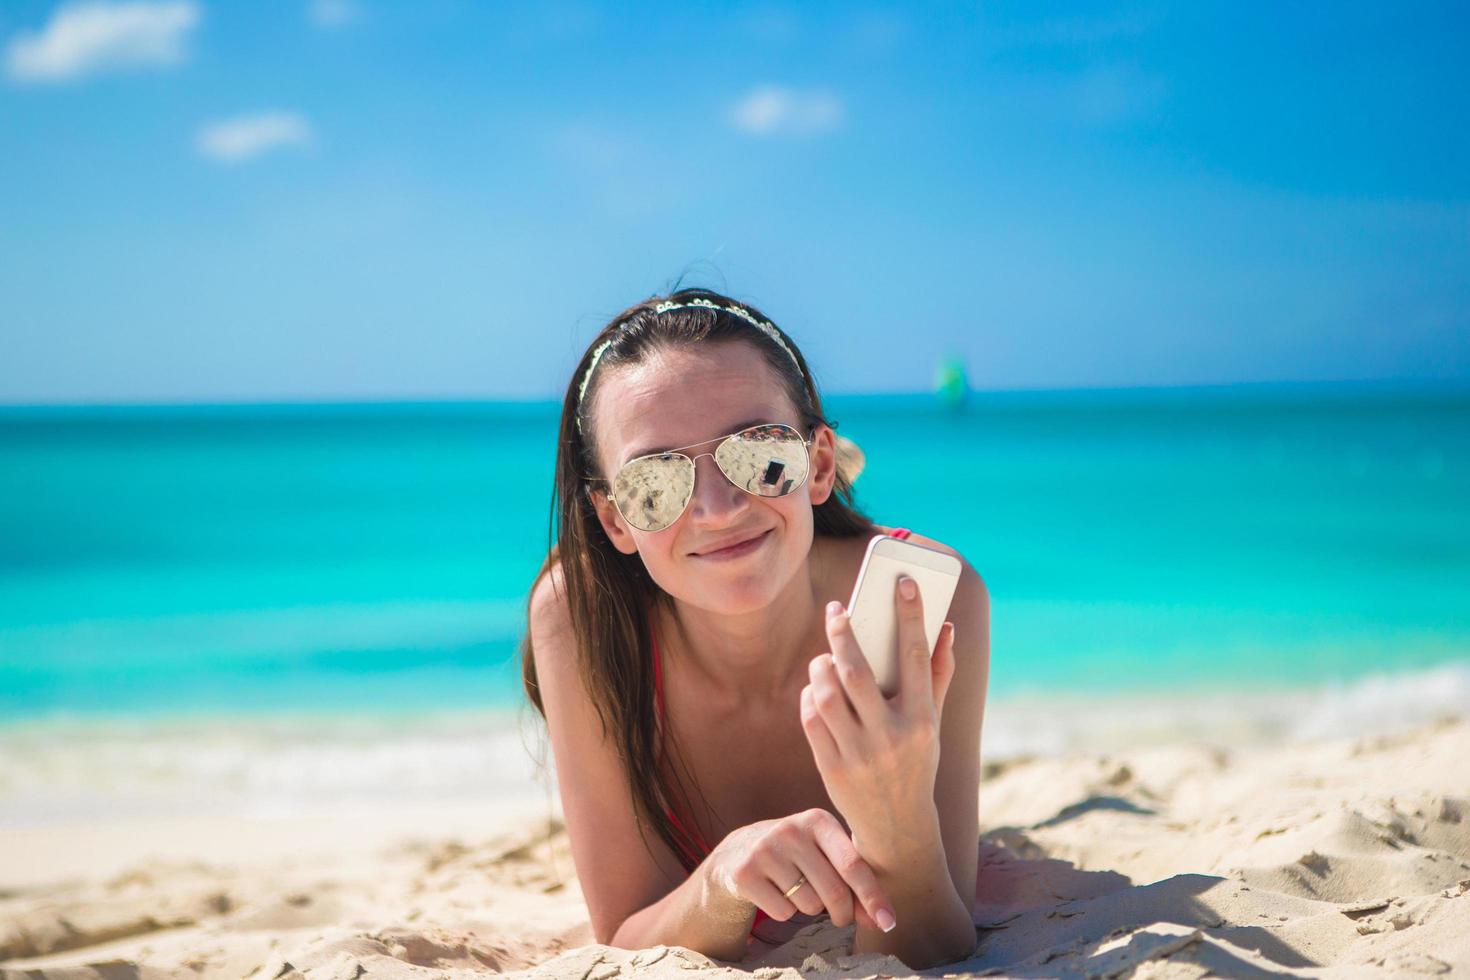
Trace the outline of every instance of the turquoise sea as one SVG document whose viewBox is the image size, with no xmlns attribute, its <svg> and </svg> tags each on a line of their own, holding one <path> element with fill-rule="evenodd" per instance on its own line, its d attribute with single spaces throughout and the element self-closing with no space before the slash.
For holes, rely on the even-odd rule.
<svg viewBox="0 0 1470 980">
<path fill-rule="evenodd" d="M 338 751 L 386 723 L 457 746 L 465 718 L 509 717 L 521 702 L 516 655 L 527 589 L 547 545 L 557 405 L 550 403 L 267 404 L 0 408 L 0 797 L 53 780 L 65 747 L 173 731 L 172 767 L 198 765 L 202 731 L 277 732 L 277 747 L 323 737 Z M 973 394 L 958 412 L 922 395 L 830 396 L 827 414 L 867 453 L 857 501 L 879 523 L 900 524 L 958 547 L 986 578 L 992 597 L 992 696 L 998 705 L 1058 696 L 1081 702 L 1148 696 L 1237 698 L 1382 685 L 1400 676 L 1459 699 L 1470 682 L 1470 390 L 1379 384 L 1314 384 Z M 400 741 L 380 738 L 363 764 L 371 772 Z M 261 757 L 258 740 L 216 767 Z"/>
</svg>

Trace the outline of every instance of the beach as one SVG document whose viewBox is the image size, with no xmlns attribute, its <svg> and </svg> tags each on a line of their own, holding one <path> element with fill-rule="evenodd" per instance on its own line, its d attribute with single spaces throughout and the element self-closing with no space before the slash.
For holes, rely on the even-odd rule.
<svg viewBox="0 0 1470 980">
<path fill-rule="evenodd" d="M 578 978 L 770 970 L 761 976 L 906 976 L 901 963 L 850 956 L 852 932 L 819 924 L 735 967 L 680 950 L 619 951 L 594 945 L 564 832 L 544 728 L 520 688 L 526 593 L 547 548 L 546 501 L 557 406 L 550 402 L 26 409 L 0 416 L 0 769 L 0 977 L 449 977 L 490 972 Z M 949 972 L 1016 976 L 1383 975 L 1469 971 L 1470 794 L 1470 510 L 1470 403 L 1462 393 L 1293 387 L 988 395 L 960 413 L 908 395 L 833 398 L 833 412 L 868 457 L 856 498 L 873 519 L 953 544 L 985 577 L 992 597 L 992 668 L 983 736 L 977 955 Z"/>
<path fill-rule="evenodd" d="M 227 980 L 1018 977 L 1470 977 L 1470 141 L 1466 136 L 1466 7 L 1172 4 L 541 4 L 20 0 L 0 8 L 0 178 L 0 412 L 0 980 Z M 963 589 L 892 597 L 923 608 L 925 637 L 861 638 L 868 663 L 954 640 L 939 736 L 906 710 L 927 686 L 906 684 L 904 719 L 877 734 L 849 669 L 825 690 L 833 605 L 856 606 L 865 545 L 896 533 L 963 566 Z M 867 911 L 901 928 L 887 936 L 810 915 L 750 925 L 748 956 L 711 960 L 704 911 L 741 931 L 727 895 L 744 841 L 825 804 L 888 879 Z M 651 819 L 716 856 L 690 881 L 669 852 L 642 853 Z M 796 902 L 830 888 L 779 832 L 764 838 L 800 866 L 769 881 Z M 961 949 L 971 902 L 974 954 L 922 971 L 878 950 Z M 568 631 L 541 603 L 560 566 Z"/>
<path fill-rule="evenodd" d="M 930 975 L 1111 977 L 1447 975 L 1470 971 L 1470 720 L 1448 718 L 1387 734 L 1231 746 L 1181 741 L 1110 752 L 1021 757 L 987 765 L 980 795 L 982 827 L 976 955 Z M 127 977 L 287 978 L 516 976 L 598 978 L 620 976 L 901 977 L 915 974 L 892 957 L 851 955 L 853 930 L 818 921 L 787 942 L 738 964 L 716 962 L 686 948 L 620 949 L 594 944 L 558 809 L 514 811 L 489 801 L 430 807 L 342 807 L 335 820 L 319 815 L 156 817 L 32 827 L 0 844 L 0 975 L 4 980 Z M 65 874 L 51 880 L 25 855 L 70 853 Z"/>
</svg>

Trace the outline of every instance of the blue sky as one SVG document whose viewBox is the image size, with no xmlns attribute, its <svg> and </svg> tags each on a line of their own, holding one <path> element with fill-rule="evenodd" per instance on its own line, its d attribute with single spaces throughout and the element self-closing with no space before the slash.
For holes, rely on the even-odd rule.
<svg viewBox="0 0 1470 980">
<path fill-rule="evenodd" d="M 460 2 L 139 0 L 99 5 L 9 0 L 0 22 L 0 403 L 558 396 L 582 348 L 611 313 L 668 285 L 679 275 L 759 304 L 800 342 L 828 391 L 923 390 L 945 352 L 961 355 L 975 387 L 990 389 L 1380 378 L 1470 380 L 1470 14 L 1454 4 L 913 5 L 499 4 Z"/>
</svg>

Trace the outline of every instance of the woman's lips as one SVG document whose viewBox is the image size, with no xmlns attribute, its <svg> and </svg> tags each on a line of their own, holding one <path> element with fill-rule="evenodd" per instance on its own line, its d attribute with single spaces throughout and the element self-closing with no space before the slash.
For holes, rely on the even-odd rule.
<svg viewBox="0 0 1470 980">
<path fill-rule="evenodd" d="M 711 560 L 728 560 L 738 558 L 755 551 L 763 545 L 771 533 L 769 529 L 760 535 L 743 543 L 715 551 L 694 556 Z"/>
</svg>

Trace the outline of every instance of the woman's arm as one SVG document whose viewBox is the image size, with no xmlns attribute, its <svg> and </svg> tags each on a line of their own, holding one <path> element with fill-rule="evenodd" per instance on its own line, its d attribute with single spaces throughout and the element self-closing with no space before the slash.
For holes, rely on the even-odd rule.
<svg viewBox="0 0 1470 980">
<path fill-rule="evenodd" d="M 834 924 L 843 926 L 857 922 L 860 927 L 877 928 L 877 923 L 893 924 L 892 903 L 874 870 L 858 852 L 840 819 L 828 809 L 812 808 L 782 817 L 758 821 L 733 830 L 709 853 L 682 887 L 687 894 L 677 898 L 669 897 L 628 918 L 661 934 L 669 930 L 695 937 L 679 942 L 729 960 L 742 959 L 753 912 L 759 907 L 776 920 L 785 921 L 798 911 L 812 916 L 826 912 Z M 783 890 L 793 878 L 799 882 L 788 894 Z M 640 933 L 633 944 L 648 943 Z"/>
<path fill-rule="evenodd" d="M 972 916 L 978 855 L 978 796 L 980 731 L 988 673 L 988 598 L 982 579 L 966 562 L 947 616 L 954 627 L 938 637 L 932 657 L 924 640 L 921 599 L 898 599 L 903 691 L 890 701 L 883 698 L 841 612 L 827 622 L 834 653 L 813 661 L 813 683 L 804 693 L 804 723 L 832 798 L 857 833 L 853 840 L 894 901 L 899 926 L 889 934 L 859 926 L 855 950 L 889 952 L 917 970 L 968 957 L 976 944 Z"/>
<path fill-rule="evenodd" d="M 701 936 L 684 936 L 681 924 L 689 922 L 689 915 L 668 915 L 672 909 L 700 897 L 697 886 L 670 887 L 684 877 L 684 868 L 664 841 L 650 833 L 645 841 L 632 806 L 632 789 L 610 732 L 605 731 L 576 664 L 576 644 L 558 565 L 553 567 L 538 583 L 531 598 L 531 648 L 553 753 L 564 818 L 594 937 L 601 943 L 652 945 L 693 941 L 691 949 L 700 949 Z"/>
<path fill-rule="evenodd" d="M 725 836 L 688 876 L 665 843 L 651 835 L 645 845 L 630 806 L 631 788 L 623 765 L 603 730 L 576 667 L 571 627 L 563 605 L 553 592 L 555 569 L 537 587 L 531 602 L 532 650 L 555 759 L 566 824 L 596 941 L 626 948 L 643 948 L 659 944 L 681 945 L 714 957 L 736 962 L 746 956 L 748 935 L 757 907 L 783 921 L 796 912 L 828 912 L 836 923 L 870 923 L 893 905 L 834 813 L 817 808 L 740 827 Z M 789 897 L 774 883 L 794 880 L 801 873 L 810 885 Z"/>
<path fill-rule="evenodd" d="M 889 933 L 859 925 L 854 940 L 854 953 L 890 953 L 915 970 L 921 970 L 967 958 L 975 949 L 976 935 L 970 906 L 959 896 L 948 866 L 937 812 L 932 812 L 927 823 L 916 821 L 913 835 L 904 839 L 900 848 L 880 853 L 859 841 L 859 849 L 877 874 L 879 882 L 891 897 L 897 912 L 898 925 Z"/>
<path fill-rule="evenodd" d="M 661 944 L 683 946 L 717 959 L 734 962 L 743 959 L 747 951 L 747 941 L 756 908 L 713 885 L 707 870 L 709 863 L 706 859 L 684 882 L 657 901 L 627 917 L 607 944 L 624 948 L 638 949 Z"/>
<path fill-rule="evenodd" d="M 976 946 L 972 914 L 978 870 L 980 743 L 990 664 L 989 595 L 982 578 L 966 561 L 947 617 L 955 626 L 952 650 L 955 665 L 940 714 L 941 749 L 932 811 L 916 820 L 913 834 L 905 837 L 906 854 L 875 853 L 862 841 L 857 842 L 899 911 L 899 926 L 891 933 L 859 928 L 854 950 L 892 953 L 908 965 L 944 963 L 967 957 Z"/>
</svg>

